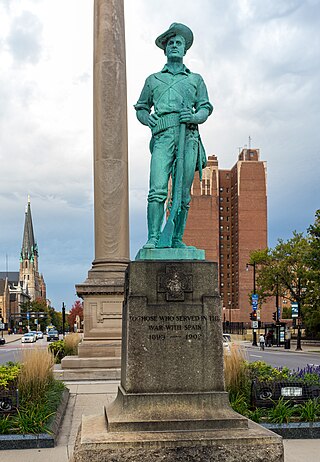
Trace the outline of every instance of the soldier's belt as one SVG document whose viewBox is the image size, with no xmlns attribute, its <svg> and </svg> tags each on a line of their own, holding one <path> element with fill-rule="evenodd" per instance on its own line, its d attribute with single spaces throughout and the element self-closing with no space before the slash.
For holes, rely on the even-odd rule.
<svg viewBox="0 0 320 462">
<path fill-rule="evenodd" d="M 179 113 L 172 113 L 170 114 L 166 114 L 160 117 L 157 122 L 157 125 L 151 129 L 153 135 L 155 135 L 171 127 L 177 126 L 180 124 L 179 119 Z"/>
</svg>

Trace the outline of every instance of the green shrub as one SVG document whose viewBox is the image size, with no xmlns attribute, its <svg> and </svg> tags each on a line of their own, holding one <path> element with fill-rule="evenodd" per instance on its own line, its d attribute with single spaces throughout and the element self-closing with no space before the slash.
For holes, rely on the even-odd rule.
<svg viewBox="0 0 320 462">
<path fill-rule="evenodd" d="M 274 402 L 275 406 L 274 407 L 269 409 L 268 412 L 268 417 L 271 423 L 276 423 L 280 424 L 284 423 L 288 423 L 291 419 L 291 418 L 297 411 L 297 407 L 291 406 L 293 405 L 289 402 L 291 401 L 285 401 L 282 396 L 277 402 Z"/>
<path fill-rule="evenodd" d="M 65 386 L 62 382 L 53 380 L 48 385 L 43 395 L 37 400 L 29 400 L 26 395 L 22 395 L 20 406 L 16 414 L 3 417 L 0 417 L 0 434 L 18 433 L 19 434 L 34 434 L 46 432 L 50 433 L 49 427 L 54 417 L 56 411 L 60 403 Z"/>
<path fill-rule="evenodd" d="M 5 365 L 0 366 L 0 387 L 7 388 L 10 383 L 16 381 L 18 377 L 20 370 L 20 366 L 21 365 L 12 363 L 12 365 L 8 363 Z"/>
<path fill-rule="evenodd" d="M 48 346 L 48 350 L 54 355 L 55 363 L 60 364 L 62 359 L 66 356 L 74 355 L 78 355 L 78 345 L 80 341 L 80 335 L 76 333 L 67 334 L 64 340 L 55 341 Z"/>
<path fill-rule="evenodd" d="M 277 369 L 266 363 L 262 361 L 256 361 L 252 363 L 247 363 L 247 368 L 250 380 L 267 381 L 282 381 L 287 380 L 290 376 L 290 370 L 285 367 L 281 369 Z"/>
<path fill-rule="evenodd" d="M 237 393 L 231 397 L 230 402 L 232 409 L 242 415 L 247 416 L 249 411 L 249 409 L 246 395 L 240 392 Z"/>
<path fill-rule="evenodd" d="M 15 431 L 15 433 L 26 434 L 30 433 L 35 434 L 45 432 L 49 432 L 47 424 L 48 419 L 55 413 L 48 413 L 46 407 L 43 403 L 30 403 L 27 405 L 21 406 L 18 410 L 16 415 L 12 416 L 12 426 Z"/>
<path fill-rule="evenodd" d="M 48 346 L 48 350 L 52 353 L 53 353 L 55 362 L 59 364 L 64 356 L 66 356 L 65 349 L 65 344 L 63 340 L 59 340 L 52 343 Z"/>
<path fill-rule="evenodd" d="M 9 415 L 4 415 L 6 416 L 0 416 L 0 434 L 10 434 L 12 431 L 12 423 Z"/>
<path fill-rule="evenodd" d="M 255 422 L 260 423 L 263 417 L 265 417 L 267 413 L 266 409 L 262 408 L 256 408 L 256 409 L 248 411 L 247 416 L 248 418 Z"/>
<path fill-rule="evenodd" d="M 299 419 L 300 421 L 313 422 L 317 420 L 320 416 L 320 404 L 318 400 L 316 399 L 309 399 L 309 400 L 302 404 L 298 407 L 297 411 L 299 415 Z"/>
</svg>

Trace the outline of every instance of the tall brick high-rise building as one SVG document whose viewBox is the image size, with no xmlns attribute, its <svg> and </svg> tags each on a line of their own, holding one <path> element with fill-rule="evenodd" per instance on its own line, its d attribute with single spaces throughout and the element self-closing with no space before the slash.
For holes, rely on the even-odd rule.
<svg viewBox="0 0 320 462">
<path fill-rule="evenodd" d="M 266 175 L 266 162 L 259 160 L 260 154 L 258 149 L 243 149 L 239 155 L 238 160 L 230 170 L 219 169 L 217 156 L 210 156 L 201 183 L 197 173 L 192 189 L 192 200 L 184 240 L 188 244 L 206 250 L 206 260 L 218 261 L 219 267 L 219 281 L 223 307 L 223 320 L 234 322 L 248 322 L 251 309 L 249 295 L 253 288 L 253 268 L 247 265 L 251 251 L 267 248 L 267 198 Z M 261 321 L 272 321 L 273 304 L 271 299 L 268 303 L 264 303 L 261 310 Z"/>
</svg>

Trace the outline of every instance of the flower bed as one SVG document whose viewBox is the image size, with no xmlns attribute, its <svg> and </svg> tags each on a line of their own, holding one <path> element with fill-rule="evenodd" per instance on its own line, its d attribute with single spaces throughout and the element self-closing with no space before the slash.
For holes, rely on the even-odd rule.
<svg viewBox="0 0 320 462">
<path fill-rule="evenodd" d="M 13 443 L 14 435 L 20 435 L 16 440 L 32 440 L 32 437 L 26 437 L 26 435 L 36 435 L 35 440 L 39 439 L 39 435 L 46 434 L 50 441 L 50 434 L 54 434 L 58 428 L 54 423 L 58 414 L 63 414 L 62 410 L 58 407 L 65 402 L 64 409 L 66 405 L 68 394 L 63 383 L 53 379 L 52 369 L 54 362 L 53 355 L 46 351 L 35 348 L 31 350 L 25 351 L 21 365 L 9 363 L 7 365 L 0 368 L 0 398 L 2 393 L 4 394 L 14 387 L 18 392 L 18 399 L 13 412 L 7 412 L 0 415 L 0 431 L 1 449 L 7 446 L 3 441 L 11 441 L 10 447 L 16 447 Z M 33 447 L 39 447 L 36 443 Z"/>
<path fill-rule="evenodd" d="M 235 411 L 258 423 L 278 425 L 303 422 L 320 422 L 320 366 L 307 366 L 296 371 L 291 371 L 287 368 L 275 368 L 261 361 L 251 363 L 247 362 L 241 349 L 234 347 L 230 355 L 225 357 L 226 386 L 229 393 L 230 404 Z M 258 395 L 261 399 L 257 399 L 257 387 Z"/>
</svg>

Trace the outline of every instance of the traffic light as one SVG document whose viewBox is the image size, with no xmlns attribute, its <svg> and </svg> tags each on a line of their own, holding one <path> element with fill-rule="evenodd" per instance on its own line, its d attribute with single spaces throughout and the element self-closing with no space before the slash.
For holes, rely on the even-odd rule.
<svg viewBox="0 0 320 462">
<path fill-rule="evenodd" d="M 256 311 L 252 311 L 250 314 L 250 320 L 255 321 L 257 320 L 257 313 Z"/>
<path fill-rule="evenodd" d="M 272 313 L 274 314 L 272 316 L 274 321 L 278 320 L 277 319 L 277 312 L 276 311 Z"/>
</svg>

